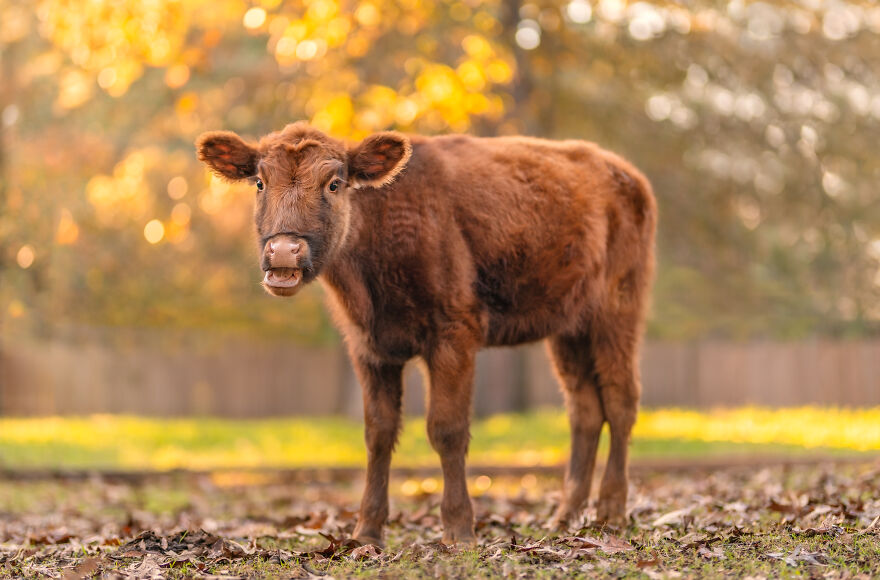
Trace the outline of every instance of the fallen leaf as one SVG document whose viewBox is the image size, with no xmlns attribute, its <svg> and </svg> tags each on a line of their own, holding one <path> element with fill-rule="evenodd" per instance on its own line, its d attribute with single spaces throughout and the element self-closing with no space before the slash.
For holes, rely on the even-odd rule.
<svg viewBox="0 0 880 580">
<path fill-rule="evenodd" d="M 685 547 L 690 547 L 700 545 L 705 543 L 708 537 L 706 534 L 694 532 L 691 532 L 680 538 L 677 541 L 679 544 Z"/>
<path fill-rule="evenodd" d="M 100 566 L 100 558 L 94 557 L 91 558 L 87 558 L 71 570 L 70 570 L 63 575 L 63 580 L 80 580 L 88 578 L 94 575 L 98 570 Z"/>
<path fill-rule="evenodd" d="M 349 555 L 349 559 L 356 561 L 365 560 L 375 560 L 381 556 L 381 550 L 377 548 L 374 544 L 367 544 L 353 549 Z"/>
<path fill-rule="evenodd" d="M 700 546 L 697 551 L 699 555 L 706 559 L 720 559 L 724 558 L 724 554 L 722 549 L 719 545 L 711 549 L 703 546 Z"/>
<path fill-rule="evenodd" d="M 683 509 L 676 510 L 665 514 L 655 519 L 651 524 L 651 526 L 656 527 L 674 525 L 679 525 L 683 523 L 685 517 L 691 513 L 692 508 L 688 507 Z"/>
</svg>

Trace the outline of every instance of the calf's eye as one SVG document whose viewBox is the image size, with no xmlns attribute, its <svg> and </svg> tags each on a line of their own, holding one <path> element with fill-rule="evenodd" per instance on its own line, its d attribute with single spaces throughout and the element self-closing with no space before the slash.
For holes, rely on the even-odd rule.
<svg viewBox="0 0 880 580">
<path fill-rule="evenodd" d="M 328 191 L 333 192 L 334 192 L 338 191 L 339 187 L 339 181 L 337 180 L 333 180 L 328 186 Z"/>
<path fill-rule="evenodd" d="M 263 191 L 264 187 L 264 185 L 261 179 L 257 177 L 256 182 L 256 186 L 258 191 Z"/>
</svg>

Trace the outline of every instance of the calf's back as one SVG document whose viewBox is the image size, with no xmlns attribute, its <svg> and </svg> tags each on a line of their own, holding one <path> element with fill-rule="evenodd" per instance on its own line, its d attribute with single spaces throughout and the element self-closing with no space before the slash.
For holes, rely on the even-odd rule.
<svg viewBox="0 0 880 580">
<path fill-rule="evenodd" d="M 452 323 L 466 326 L 486 345 L 513 345 L 553 335 L 579 334 L 603 312 L 642 309 L 652 273 L 656 206 L 650 186 L 642 174 L 621 158 L 582 140 L 557 142 L 521 137 L 485 138 L 448 136 L 440 137 L 411 137 L 412 157 L 394 181 L 380 188 L 366 188 L 352 193 L 355 221 L 347 253 L 325 276 L 346 334 L 363 339 L 384 358 L 407 359 L 423 353 L 424 342 Z"/>
</svg>

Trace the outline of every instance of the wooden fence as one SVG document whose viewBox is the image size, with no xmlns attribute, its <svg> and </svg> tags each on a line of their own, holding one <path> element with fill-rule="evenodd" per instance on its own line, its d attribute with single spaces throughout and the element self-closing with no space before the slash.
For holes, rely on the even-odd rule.
<svg viewBox="0 0 880 580">
<path fill-rule="evenodd" d="M 73 415 L 93 413 L 126 413 L 156 416 L 207 415 L 237 417 L 334 414 L 359 415 L 361 411 L 360 391 L 341 347 L 311 348 L 261 340 L 228 339 L 131 332 L 119 337 L 5 341 L 0 344 L 0 413 L 7 415 Z M 775 407 L 805 405 L 880 406 L 880 340 L 842 342 L 816 340 L 796 343 L 746 342 L 647 343 L 642 353 L 643 405 L 704 408 L 752 404 Z M 491 349 L 480 354 L 476 370 L 475 412 L 480 415 L 561 404 L 561 397 L 541 344 L 514 349 Z M 405 411 L 420 414 L 425 406 L 420 373 L 409 367 L 406 376 Z"/>
</svg>

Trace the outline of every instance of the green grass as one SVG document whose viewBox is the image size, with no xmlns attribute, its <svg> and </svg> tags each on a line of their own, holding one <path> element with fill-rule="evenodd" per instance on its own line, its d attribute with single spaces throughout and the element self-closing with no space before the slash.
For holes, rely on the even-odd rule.
<svg viewBox="0 0 880 580">
<path fill-rule="evenodd" d="M 0 419 L 0 468 L 14 469 L 203 470 L 252 468 L 359 467 L 366 463 L 361 423 L 339 417 L 238 420 L 204 418 L 162 419 L 103 415 L 78 418 Z M 852 411 L 812 409 L 768 410 L 746 409 L 703 413 L 674 410 L 643 410 L 635 429 L 631 449 L 633 459 L 684 459 L 757 455 L 854 455 L 880 441 L 878 410 Z M 555 409 L 522 414 L 500 415 L 474 421 L 469 459 L 472 465 L 526 466 L 562 464 L 569 446 L 569 427 L 564 413 Z M 394 460 L 394 466 L 416 467 L 437 466 L 437 458 L 427 441 L 423 418 L 407 419 Z M 607 431 L 603 436 L 600 453 L 607 449 Z"/>
</svg>

